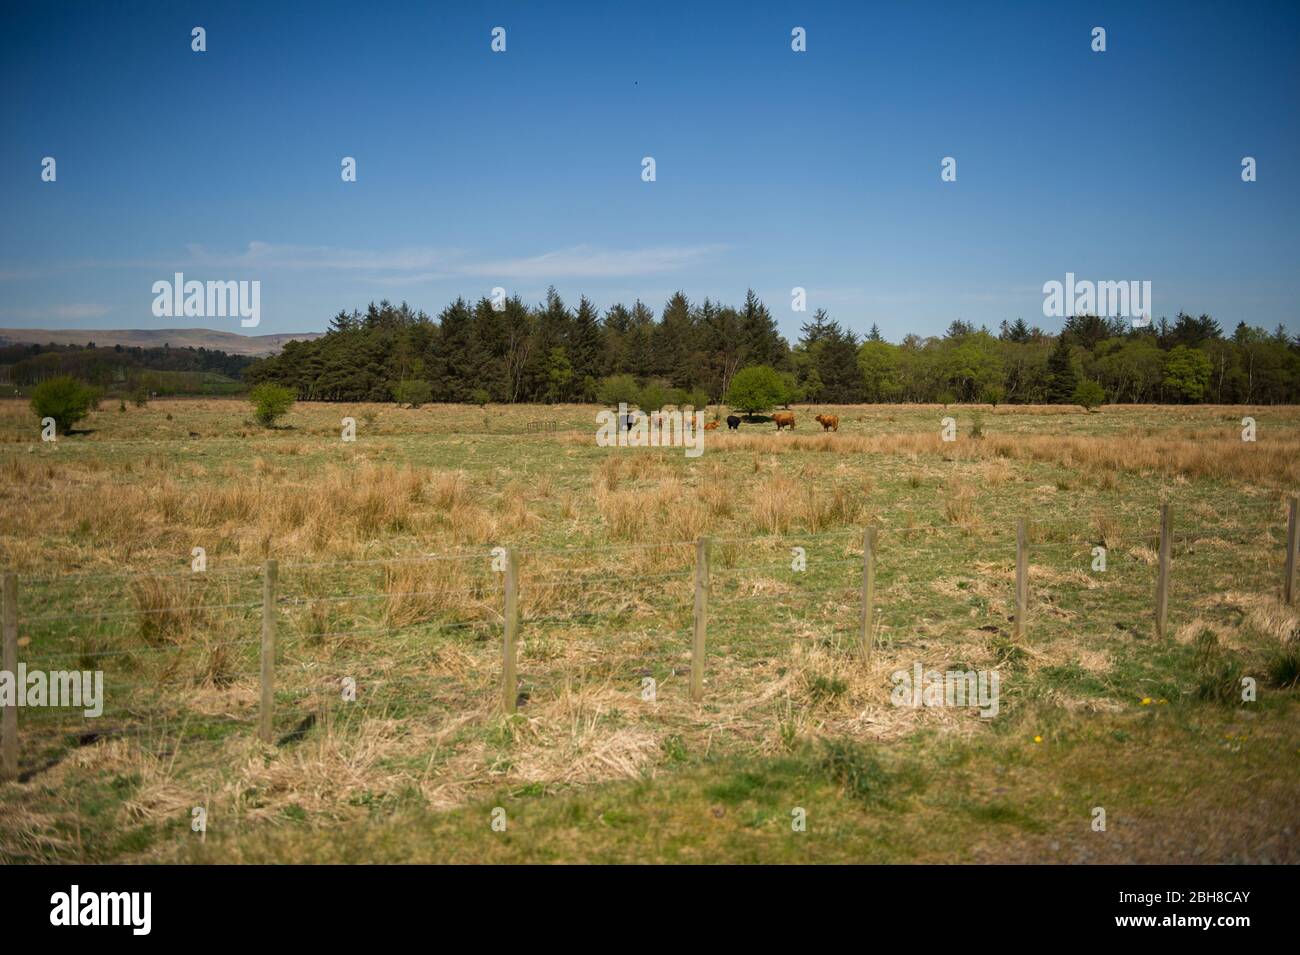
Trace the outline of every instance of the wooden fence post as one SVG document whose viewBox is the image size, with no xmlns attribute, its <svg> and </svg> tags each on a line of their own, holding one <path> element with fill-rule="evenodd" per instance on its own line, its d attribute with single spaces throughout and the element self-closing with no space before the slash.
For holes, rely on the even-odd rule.
<svg viewBox="0 0 1300 955">
<path fill-rule="evenodd" d="M 1160 511 L 1160 535 L 1156 600 L 1156 634 L 1159 639 L 1166 635 L 1168 610 L 1169 577 L 1172 541 L 1170 505 L 1162 503 Z"/>
<path fill-rule="evenodd" d="M 0 614 L 3 648 L 0 657 L 0 668 L 10 673 L 16 691 L 21 692 L 17 684 L 17 601 L 18 587 L 17 576 L 12 573 L 5 573 L 0 587 L 2 604 Z M 18 715 L 16 695 L 13 705 L 4 707 L 0 721 L 0 780 L 15 780 L 18 774 Z"/>
<path fill-rule="evenodd" d="M 864 529 L 863 546 L 863 574 L 861 591 L 860 638 L 860 647 L 864 663 L 870 666 L 874 641 L 873 637 L 875 617 L 875 556 L 877 529 L 874 525 Z"/>
<path fill-rule="evenodd" d="M 1027 521 L 1024 517 L 1017 519 L 1016 536 L 1016 574 L 1015 595 L 1016 605 L 1013 638 L 1019 640 L 1027 631 L 1026 621 L 1028 598 L 1028 544 Z"/>
<path fill-rule="evenodd" d="M 709 585 L 709 538 L 702 537 L 697 541 L 695 571 L 694 614 L 690 684 L 690 697 L 693 702 L 700 702 L 703 697 L 703 682 L 705 659 L 705 643 L 707 627 L 707 597 Z"/>
<path fill-rule="evenodd" d="M 1300 498 L 1292 496 L 1289 503 L 1289 512 L 1286 567 L 1284 591 L 1284 598 L 1287 605 L 1294 606 L 1297 600 L 1297 574 L 1300 567 Z"/>
<path fill-rule="evenodd" d="M 276 559 L 267 559 L 264 565 L 260 673 L 260 691 L 259 738 L 268 743 L 273 741 L 274 675 L 276 624 L 276 600 L 278 565 Z"/>
<path fill-rule="evenodd" d="M 515 552 L 512 547 L 506 550 L 505 577 L 503 643 L 502 702 L 505 714 L 514 714 L 517 710 L 518 689 L 517 682 L 517 643 L 519 622 L 518 599 L 518 572 Z"/>
</svg>

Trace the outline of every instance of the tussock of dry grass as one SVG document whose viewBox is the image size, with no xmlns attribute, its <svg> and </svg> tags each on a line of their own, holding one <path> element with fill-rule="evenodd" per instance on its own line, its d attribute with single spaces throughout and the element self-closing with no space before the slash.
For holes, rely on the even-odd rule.
<svg viewBox="0 0 1300 955">
<path fill-rule="evenodd" d="M 443 560 L 395 562 L 384 566 L 383 603 L 385 625 L 397 629 L 453 616 L 459 619 L 481 619 L 498 600 L 495 588 L 489 588 L 487 578 L 467 571 L 463 562 Z"/>
<path fill-rule="evenodd" d="M 772 535 L 784 535 L 795 529 L 817 534 L 829 529 L 858 524 L 869 506 L 861 495 L 861 490 L 837 483 L 828 488 L 819 487 L 804 476 L 773 473 L 753 492 L 749 525 L 753 530 Z"/>
<path fill-rule="evenodd" d="M 23 802 L 7 801 L 4 824 L 0 826 L 0 862 L 33 857 L 68 862 L 78 861 L 80 854 L 75 838 L 57 834 L 61 823 L 65 823 L 67 829 L 75 831 L 75 818 L 72 814 L 43 811 Z"/>
<path fill-rule="evenodd" d="M 1128 555 L 1137 561 L 1145 565 L 1151 566 L 1156 564 L 1159 558 L 1158 552 L 1155 548 L 1142 545 L 1138 545 L 1128 549 Z"/>
<path fill-rule="evenodd" d="M 636 542 L 689 540 L 701 536 L 709 525 L 707 508 L 680 479 L 669 478 L 649 488 L 633 490 L 628 489 L 612 491 L 599 487 L 596 492 L 596 503 L 611 539 Z"/>
<path fill-rule="evenodd" d="M 189 578 L 177 577 L 146 576 L 131 579 L 130 586 L 138 616 L 141 639 L 150 646 L 186 643 L 204 619 L 203 600 L 203 589 Z"/>
<path fill-rule="evenodd" d="M 949 523 L 967 528 L 977 522 L 976 504 L 978 495 L 974 487 L 961 481 L 952 487 L 949 494 L 945 497 L 944 506 L 945 516 Z"/>
<path fill-rule="evenodd" d="M 1202 601 L 1205 607 L 1223 607 L 1241 610 L 1245 614 L 1244 625 L 1277 641 L 1284 646 L 1300 646 L 1300 610 L 1288 607 L 1273 594 L 1228 591 L 1211 595 Z"/>
<path fill-rule="evenodd" d="M 509 777 L 525 782 L 568 783 L 588 783 L 620 778 L 638 778 L 650 772 L 661 753 L 660 745 L 661 733 L 643 725 L 623 726 L 614 715 L 628 707 L 628 694 L 604 685 L 566 681 L 558 697 L 537 709 L 536 714 L 529 718 L 519 747 L 511 755 Z"/>
</svg>

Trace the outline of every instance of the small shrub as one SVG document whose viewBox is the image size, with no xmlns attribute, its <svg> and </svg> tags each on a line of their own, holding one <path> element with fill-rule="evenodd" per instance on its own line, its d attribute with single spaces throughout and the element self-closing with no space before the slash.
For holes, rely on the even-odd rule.
<svg viewBox="0 0 1300 955">
<path fill-rule="evenodd" d="M 674 404 L 679 396 L 667 383 L 659 379 L 651 379 L 639 390 L 636 404 L 644 411 L 649 413 L 661 410 L 666 405 Z"/>
<path fill-rule="evenodd" d="M 685 391 L 683 404 L 688 405 L 696 410 L 706 410 L 710 402 L 710 397 L 707 391 L 701 388 L 697 387 L 688 391 Z"/>
<path fill-rule="evenodd" d="M 255 386 L 250 393 L 250 399 L 254 405 L 256 421 L 265 427 L 271 427 L 277 419 L 284 416 L 294 404 L 296 396 L 293 390 L 283 386 L 268 382 Z"/>
<path fill-rule="evenodd" d="M 58 433 L 65 434 L 78 422 L 86 417 L 98 402 L 98 391 L 69 376 L 60 376 L 40 383 L 32 391 L 31 406 L 37 417 L 43 419 L 48 417 L 53 419 Z"/>
<path fill-rule="evenodd" d="M 1078 383 L 1073 395 L 1073 401 L 1089 412 L 1105 402 L 1105 392 L 1099 383 L 1090 379 L 1086 379 Z"/>
<path fill-rule="evenodd" d="M 409 379 L 398 382 L 393 389 L 394 400 L 400 404 L 408 404 L 416 408 L 432 399 L 432 388 L 429 382 L 417 379 Z"/>
<path fill-rule="evenodd" d="M 605 378 L 597 388 L 597 399 L 602 404 L 615 407 L 621 403 L 630 406 L 635 405 L 639 398 L 640 390 L 633 376 L 626 374 L 617 374 Z"/>
</svg>

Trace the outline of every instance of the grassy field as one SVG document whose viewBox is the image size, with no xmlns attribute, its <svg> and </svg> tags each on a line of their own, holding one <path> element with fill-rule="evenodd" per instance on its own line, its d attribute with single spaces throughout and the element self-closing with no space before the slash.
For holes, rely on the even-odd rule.
<svg viewBox="0 0 1300 955">
<path fill-rule="evenodd" d="M 298 404 L 277 429 L 256 427 L 244 401 L 159 399 L 145 408 L 109 406 L 48 445 L 25 402 L 0 402 L 0 567 L 20 574 L 20 658 L 30 668 L 103 670 L 107 701 L 98 720 L 51 708 L 21 711 L 20 781 L 0 784 L 0 861 L 1300 862 L 1300 709 L 1296 688 L 1300 614 L 1281 603 L 1288 498 L 1300 488 L 1300 408 L 1017 407 L 909 406 L 798 407 L 794 434 L 759 423 L 708 434 L 704 451 L 597 447 L 594 406 L 423 406 Z M 893 706 L 891 673 L 925 667 L 1000 673 L 999 713 L 987 720 L 970 708 Z M 279 561 L 276 744 L 256 739 L 262 562 Z M 522 615 L 518 714 L 500 706 L 502 583 L 490 551 L 500 545 L 520 553 Z M 707 668 L 703 703 L 688 700 L 695 538 L 713 538 Z M 868 665 L 856 651 L 864 526 L 879 527 L 876 652 Z M 1159 504 L 1171 505 L 1175 529 L 1169 634 L 1157 640 L 1153 623 Z M 1022 638 L 1013 638 L 1016 519 L 1030 521 L 1030 608 Z M 840 432 L 822 435 L 813 414 L 840 414 Z M 207 833 L 191 831 L 193 808 L 207 809 Z M 1257 680 L 1257 701 L 1241 701 L 1241 678 Z M 1243 442 L 1241 419 L 1255 417 L 1258 440 Z M 340 440 L 343 417 L 356 419 L 356 442 Z M 190 572 L 194 547 L 205 549 L 207 571 Z M 956 418 L 956 441 L 941 440 L 943 417 Z M 1094 570 L 1094 548 L 1105 546 L 1106 570 Z"/>
</svg>

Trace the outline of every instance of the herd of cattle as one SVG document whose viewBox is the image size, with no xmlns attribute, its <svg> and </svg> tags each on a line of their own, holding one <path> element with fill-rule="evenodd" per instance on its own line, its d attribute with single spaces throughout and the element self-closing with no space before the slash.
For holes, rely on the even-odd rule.
<svg viewBox="0 0 1300 955">
<path fill-rule="evenodd" d="M 774 412 L 772 419 L 776 425 L 778 432 L 786 428 L 795 429 L 796 421 L 793 411 Z M 839 419 L 838 415 L 818 415 L 813 419 L 823 426 L 823 431 L 838 431 Z M 733 414 L 725 418 L 729 430 L 738 431 L 742 422 L 742 418 Z M 635 425 L 637 414 L 629 414 L 624 417 L 623 425 L 625 430 L 631 430 Z M 708 431 L 716 431 L 719 427 L 719 421 L 714 420 L 704 424 L 704 429 Z"/>
</svg>

